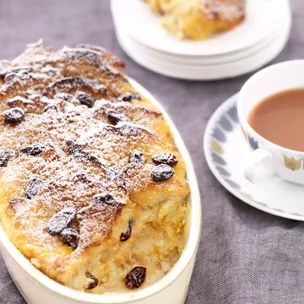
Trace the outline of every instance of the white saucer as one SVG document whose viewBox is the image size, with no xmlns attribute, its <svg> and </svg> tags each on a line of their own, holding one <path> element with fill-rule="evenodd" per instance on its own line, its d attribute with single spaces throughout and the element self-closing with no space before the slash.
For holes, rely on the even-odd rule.
<svg viewBox="0 0 304 304">
<path fill-rule="evenodd" d="M 157 51 L 170 54 L 174 54 L 178 56 L 204 56 L 221 55 L 229 53 L 233 53 L 250 48 L 266 39 L 278 28 L 281 23 L 285 8 L 285 0 L 247 0 L 246 17 L 245 21 L 234 29 L 214 36 L 207 40 L 199 41 L 184 40 L 180 41 L 173 35 L 167 32 L 161 25 L 160 17 L 153 13 L 145 3 L 141 0 L 112 0 L 112 10 L 116 23 L 120 23 L 128 34 L 138 42 L 145 46 Z"/>
<path fill-rule="evenodd" d="M 204 138 L 204 151 L 207 162 L 213 174 L 226 189 L 242 201 L 258 209 L 271 214 L 282 217 L 297 220 L 304 221 L 304 186 L 290 183 L 283 180 L 277 176 L 272 177 L 260 184 L 254 185 L 247 180 L 244 175 L 244 167 L 249 157 L 251 152 L 239 125 L 236 108 L 237 94 L 224 102 L 214 113 L 210 119 L 206 128 Z"/>
</svg>

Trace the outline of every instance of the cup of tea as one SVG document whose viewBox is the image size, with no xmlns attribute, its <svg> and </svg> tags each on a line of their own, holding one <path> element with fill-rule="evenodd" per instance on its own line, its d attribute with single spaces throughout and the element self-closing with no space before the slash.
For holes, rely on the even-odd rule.
<svg viewBox="0 0 304 304">
<path fill-rule="evenodd" d="M 294 60 L 276 64 L 259 71 L 248 80 L 241 89 L 238 99 L 237 108 L 241 127 L 247 142 L 249 146 L 253 151 L 245 169 L 245 175 L 247 179 L 254 183 L 261 179 L 261 175 L 268 174 L 276 174 L 285 180 L 300 184 L 304 184 L 304 60 Z"/>
</svg>

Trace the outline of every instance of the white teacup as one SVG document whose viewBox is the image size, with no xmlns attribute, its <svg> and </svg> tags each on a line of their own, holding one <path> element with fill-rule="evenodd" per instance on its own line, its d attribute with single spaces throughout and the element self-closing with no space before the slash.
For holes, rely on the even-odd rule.
<svg viewBox="0 0 304 304">
<path fill-rule="evenodd" d="M 258 72 L 254 75 L 245 83 L 240 92 L 237 105 L 239 118 L 242 129 L 247 141 L 253 152 L 245 170 L 245 175 L 247 179 L 254 183 L 261 180 L 261 175 L 275 173 L 283 179 L 295 183 L 304 184 L 304 152 L 297 151 L 288 149 L 275 144 L 264 138 L 251 128 L 248 122 L 248 116 L 252 109 L 261 101 L 272 94 L 289 89 L 304 88 L 304 60 L 294 60 L 273 65 Z M 304 140 L 303 135 L 304 130 L 299 130 L 299 140 Z"/>
</svg>

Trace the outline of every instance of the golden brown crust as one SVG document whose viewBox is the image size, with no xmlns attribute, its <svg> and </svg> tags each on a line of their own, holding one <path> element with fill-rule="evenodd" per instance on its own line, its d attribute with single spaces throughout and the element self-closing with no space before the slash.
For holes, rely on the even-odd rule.
<svg viewBox="0 0 304 304">
<path fill-rule="evenodd" d="M 59 282 L 77 289 L 99 293 L 121 289 L 123 276 L 135 266 L 144 265 L 149 268 L 145 284 L 150 284 L 168 272 L 182 252 L 186 236 L 187 201 L 189 192 L 185 176 L 185 166 L 174 143 L 169 128 L 162 115 L 153 105 L 130 86 L 122 73 L 124 64 L 109 52 L 101 48 L 82 45 L 76 48 L 46 49 L 39 43 L 30 46 L 27 50 L 13 61 L 3 63 L 0 72 L 0 167 L 0 219 L 9 237 L 20 250 L 34 265 Z M 161 153 L 173 153 L 179 161 L 170 172 L 170 178 L 161 182 L 154 182 L 151 173 L 156 166 L 151 157 Z M 155 240 L 147 245 L 148 251 L 143 252 L 144 235 L 155 233 Z M 120 237 L 131 224 L 132 236 L 123 242 Z M 96 279 L 92 285 L 93 274 Z"/>
<path fill-rule="evenodd" d="M 125 64 L 121 59 L 114 55 L 109 51 L 104 48 L 97 46 L 85 44 L 80 44 L 75 47 L 80 48 L 81 48 L 89 50 L 92 50 L 97 52 L 101 58 L 102 61 L 107 63 L 108 66 L 111 66 L 112 69 L 119 73 L 122 73 L 125 67 Z"/>
</svg>

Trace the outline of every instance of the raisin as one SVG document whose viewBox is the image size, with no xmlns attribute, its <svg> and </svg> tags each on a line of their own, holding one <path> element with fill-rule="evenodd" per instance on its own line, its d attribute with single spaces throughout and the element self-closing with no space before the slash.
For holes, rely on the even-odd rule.
<svg viewBox="0 0 304 304">
<path fill-rule="evenodd" d="M 126 92 L 128 93 L 125 93 L 118 97 L 118 101 L 120 102 L 122 101 L 126 102 L 130 102 L 132 99 L 132 93 Z"/>
<path fill-rule="evenodd" d="M 72 207 L 66 207 L 52 217 L 48 223 L 48 233 L 52 235 L 61 233 L 64 229 L 66 229 L 69 225 L 74 219 L 76 215 L 76 210 Z"/>
<path fill-rule="evenodd" d="M 103 203 L 109 205 L 115 205 L 119 204 L 119 202 L 113 198 L 114 197 L 110 194 L 98 194 L 94 196 L 93 199 L 94 204 L 99 204 Z"/>
<path fill-rule="evenodd" d="M 170 179 L 175 173 L 174 169 L 172 168 L 168 165 L 164 164 L 161 164 L 157 166 L 151 171 L 151 176 L 154 181 L 164 181 Z"/>
<path fill-rule="evenodd" d="M 40 191 L 41 183 L 38 179 L 32 179 L 27 183 L 25 192 L 26 196 L 28 199 L 32 199 L 36 197 Z"/>
<path fill-rule="evenodd" d="M 132 163 L 145 164 L 146 160 L 144 155 L 143 153 L 136 150 L 134 150 L 130 158 L 130 162 Z"/>
<path fill-rule="evenodd" d="M 122 121 L 125 121 L 126 122 L 130 120 L 125 116 L 122 114 L 117 113 L 113 111 L 109 111 L 107 114 L 107 117 L 110 123 L 114 125 L 116 125 L 118 123 Z"/>
<path fill-rule="evenodd" d="M 71 154 L 76 158 L 78 158 L 91 163 L 96 166 L 104 169 L 104 165 L 96 156 L 92 155 L 85 151 L 79 146 L 81 145 L 76 144 L 71 140 L 67 140 L 66 143 L 68 147 L 68 151 L 70 155 Z"/>
<path fill-rule="evenodd" d="M 170 166 L 173 166 L 177 164 L 178 163 L 178 159 L 177 158 L 174 154 L 170 153 L 164 153 L 160 154 L 152 156 L 152 158 L 153 162 L 159 165 L 160 164 L 166 164 Z"/>
<path fill-rule="evenodd" d="M 132 93 L 128 92 L 123 94 L 117 99 L 119 102 L 130 102 L 134 99 L 141 100 L 141 97 L 136 93 Z"/>
<path fill-rule="evenodd" d="M 135 125 L 129 124 L 124 124 L 120 126 L 119 129 L 120 134 L 127 134 L 129 136 L 140 136 L 138 135 L 142 134 L 143 130 L 142 128 Z"/>
<path fill-rule="evenodd" d="M 67 141 L 68 149 L 69 154 L 71 154 L 75 157 L 86 157 L 87 155 L 87 153 L 81 149 L 80 145 L 76 144 L 72 141 Z"/>
<path fill-rule="evenodd" d="M 97 165 L 101 167 L 103 167 L 103 163 L 95 156 L 90 154 L 87 154 L 85 158 L 87 158 L 85 159 L 93 164 Z"/>
<path fill-rule="evenodd" d="M 65 228 L 61 233 L 61 241 L 66 245 L 74 249 L 76 249 L 78 245 L 79 234 L 76 229 L 70 228 Z"/>
<path fill-rule="evenodd" d="M 70 155 L 71 154 L 75 156 L 80 156 L 84 155 L 84 152 L 78 144 L 75 144 L 75 142 L 71 140 L 67 140 L 66 143 L 68 147 L 68 151 Z"/>
<path fill-rule="evenodd" d="M 136 289 L 140 287 L 143 283 L 145 281 L 146 273 L 146 269 L 145 267 L 137 266 L 138 267 L 134 267 L 127 275 L 125 279 L 126 286 L 130 289 Z"/>
<path fill-rule="evenodd" d="M 131 225 L 132 223 L 129 219 L 128 223 L 128 227 L 126 232 L 122 233 L 121 233 L 120 237 L 120 241 L 123 242 L 127 241 L 131 236 L 132 232 L 132 227 Z"/>
<path fill-rule="evenodd" d="M 44 151 L 44 146 L 40 144 L 35 144 L 35 145 L 23 148 L 20 149 L 20 154 L 23 154 L 32 156 L 36 156 L 40 154 Z"/>
<path fill-rule="evenodd" d="M 85 184 L 90 184 L 91 182 L 91 181 L 87 176 L 86 174 L 82 173 L 78 174 L 76 174 L 73 179 L 77 180 Z"/>
<path fill-rule="evenodd" d="M 24 118 L 25 116 L 24 112 L 21 108 L 15 107 L 15 108 L 4 111 L 3 114 L 4 121 L 7 123 L 13 124 L 21 122 Z"/>
<path fill-rule="evenodd" d="M 75 97 L 82 105 L 86 105 L 87 107 L 92 108 L 94 105 L 95 101 L 92 97 L 92 96 L 86 93 L 82 92 L 77 92 L 77 93 Z"/>
<path fill-rule="evenodd" d="M 25 154 L 26 155 L 30 155 L 30 153 L 32 149 L 32 148 L 30 145 L 29 147 L 21 148 L 19 152 L 20 155 L 24 155 Z"/>
<path fill-rule="evenodd" d="M 88 272 L 85 273 L 86 278 L 88 278 L 88 284 L 87 289 L 95 289 L 93 288 L 97 287 L 99 282 L 97 278 L 90 273 Z"/>
<path fill-rule="evenodd" d="M 59 112 L 58 107 L 55 105 L 49 105 L 44 108 L 44 112 L 52 111 L 55 112 Z"/>
<path fill-rule="evenodd" d="M 8 163 L 9 157 L 9 153 L 7 149 L 3 147 L 1 147 L 0 150 L 0 167 L 6 167 Z"/>
</svg>

